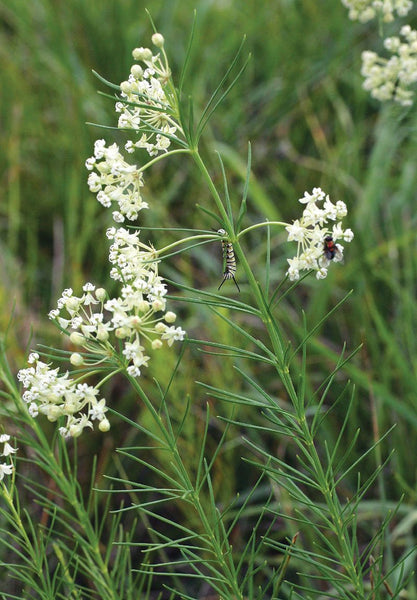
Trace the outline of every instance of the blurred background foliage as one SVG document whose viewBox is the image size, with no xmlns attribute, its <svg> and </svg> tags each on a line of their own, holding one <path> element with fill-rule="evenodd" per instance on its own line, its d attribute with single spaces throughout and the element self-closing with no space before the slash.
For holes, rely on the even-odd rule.
<svg viewBox="0 0 417 600">
<path fill-rule="evenodd" d="M 382 50 L 377 23 L 364 25 L 348 22 L 346 9 L 336 0 L 275 0 L 271 2 L 220 0 L 100 0 L 4 0 L 0 2 L 0 48 L 1 66 L 0 123 L 2 142 L 0 149 L 0 327 L 5 332 L 14 313 L 8 335 L 9 361 L 22 368 L 27 345 L 62 343 L 45 316 L 66 286 L 78 293 L 85 280 L 106 286 L 108 268 L 105 230 L 111 219 L 87 189 L 84 162 L 92 153 L 94 140 L 100 137 L 123 144 L 122 134 L 85 125 L 89 122 L 115 126 L 114 103 L 96 93 L 98 89 L 107 92 L 92 73 L 93 69 L 115 84 L 125 79 L 132 63 L 131 49 L 149 45 L 152 31 L 145 10 L 147 6 L 164 38 L 174 74 L 180 72 L 195 7 L 197 11 L 196 39 L 185 87 L 199 113 L 223 74 L 245 34 L 245 51 L 253 56 L 243 76 L 213 117 L 206 132 L 203 152 L 220 186 L 222 177 L 214 150 L 219 150 L 227 167 L 232 198 L 237 206 L 243 186 L 248 140 L 252 143 L 252 175 L 245 226 L 266 218 L 290 221 L 300 216 L 299 196 L 319 185 L 335 200 L 344 199 L 349 209 L 348 225 L 355 231 L 355 241 L 346 249 L 344 266 L 334 265 L 325 281 L 308 278 L 275 308 L 281 325 L 295 346 L 302 336 L 302 308 L 310 328 L 351 289 L 351 297 L 310 342 L 308 389 L 314 390 L 333 367 L 345 342 L 349 353 L 363 344 L 340 378 L 341 388 L 348 377 L 357 386 L 356 399 L 349 426 L 348 437 L 361 428 L 357 456 L 395 423 L 396 427 L 375 457 L 362 467 L 367 475 L 395 448 L 391 463 L 367 495 L 376 521 L 403 492 L 406 500 L 399 518 L 404 520 L 417 498 L 417 411 L 416 212 L 417 166 L 416 110 L 379 105 L 361 88 L 360 55 L 364 49 Z M 213 206 L 192 164 L 176 156 L 146 174 L 144 196 L 152 209 L 139 217 L 145 227 L 215 227 L 195 205 Z M 197 379 L 236 390 L 243 386 L 232 365 L 188 347 L 170 396 L 173 414 L 180 420 L 187 393 L 191 394 L 193 412 L 183 435 L 184 449 L 193 461 L 193 448 L 204 424 L 205 402 L 213 404 L 212 415 L 231 412 L 191 383 Z M 162 275 L 179 283 L 216 290 L 221 277 L 220 246 L 213 244 L 173 258 L 162 266 Z M 214 482 L 221 501 L 250 485 L 258 475 L 249 468 L 243 477 L 241 432 L 236 431 L 218 460 Z M 189 336 L 239 345 L 240 341 L 221 319 L 209 319 L 202 309 L 179 303 L 174 305 Z M 88 436 L 80 452 L 87 464 L 92 453 L 100 452 L 102 470 L 112 472 L 111 449 L 130 439 L 126 424 L 114 423 L 110 439 L 100 434 Z M 142 382 L 151 395 L 154 377 L 165 386 L 177 358 L 173 349 L 155 356 Z M 274 285 L 282 279 L 291 249 L 283 232 L 271 231 Z M 246 238 L 248 256 L 262 282 L 265 262 L 265 228 L 252 231 Z M 249 365 L 253 377 L 280 398 L 281 384 L 263 365 Z M 118 380 L 108 392 L 132 417 L 143 418 Z M 325 433 L 331 439 L 344 417 L 345 406 L 336 405 Z M 174 233 L 143 232 L 158 247 L 173 239 Z M 291 441 L 283 439 L 276 451 L 291 459 Z M 214 447 L 223 425 L 213 417 L 211 433 Z M 414 545 L 413 519 L 405 533 L 407 547 Z M 356 486 L 355 473 L 345 485 L 347 497 Z M 248 323 L 261 339 L 264 333 L 257 323 Z M 224 286 L 223 294 L 236 294 L 233 285 Z M 364 531 L 374 525 L 364 517 Z M 238 278 L 244 296 L 246 282 Z M 252 411 L 246 418 L 261 418 Z M 384 26 L 384 36 L 394 27 Z"/>
</svg>

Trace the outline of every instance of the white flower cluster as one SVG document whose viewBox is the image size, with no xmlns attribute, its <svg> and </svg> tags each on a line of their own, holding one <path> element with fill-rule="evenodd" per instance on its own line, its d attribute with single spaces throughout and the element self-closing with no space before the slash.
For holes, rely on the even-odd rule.
<svg viewBox="0 0 417 600">
<path fill-rule="evenodd" d="M 148 48 L 135 48 L 132 53 L 134 59 L 142 63 L 143 67 L 139 64 L 133 64 L 128 80 L 120 84 L 122 101 L 116 103 L 116 112 L 120 113 L 118 127 L 124 129 L 132 129 L 142 134 L 139 140 L 127 142 L 126 147 L 127 152 L 133 152 L 135 148 L 144 148 L 152 157 L 167 150 L 171 143 L 170 136 L 174 136 L 181 128 L 178 122 L 175 96 L 169 87 L 171 74 L 163 48 L 164 40 L 160 34 L 154 34 L 152 38 L 153 43 L 162 50 L 162 59 L 160 54 L 153 55 L 152 51 Z"/>
<path fill-rule="evenodd" d="M 288 259 L 289 267 L 287 274 L 290 280 L 297 280 L 302 270 L 315 270 L 317 279 L 321 279 L 327 276 L 328 266 L 332 260 L 336 262 L 343 260 L 343 246 L 336 243 L 339 239 L 349 242 L 353 239 L 353 232 L 349 229 L 343 230 L 340 221 L 347 213 L 345 202 L 337 201 L 335 205 L 326 194 L 319 188 L 314 188 L 312 194 L 306 192 L 299 202 L 306 205 L 301 218 L 286 227 L 288 234 L 288 241 L 294 241 L 298 242 L 297 254 L 294 258 Z M 335 222 L 330 229 L 328 225 L 330 220 Z M 323 203 L 321 207 L 317 205 Z"/>
<path fill-rule="evenodd" d="M 120 297 L 108 299 L 105 303 L 106 292 L 101 288 L 96 289 L 89 283 L 84 285 L 84 294 L 80 297 L 74 296 L 71 289 L 65 290 L 58 302 L 58 307 L 49 313 L 50 319 L 56 319 L 61 327 L 72 331 L 70 338 L 72 343 L 103 357 L 103 360 L 114 354 L 113 348 L 114 340 L 109 337 L 113 333 L 115 338 L 123 341 L 123 354 L 126 361 L 128 374 L 134 377 L 140 376 L 142 367 L 146 367 L 150 357 L 145 354 L 144 343 L 148 343 L 154 350 L 162 347 L 164 340 L 170 347 L 175 341 L 184 339 L 185 331 L 179 327 L 172 326 L 176 319 L 176 314 L 171 311 L 166 311 L 166 287 L 157 271 L 157 262 L 144 263 L 144 268 L 136 267 L 141 276 L 133 277 L 123 285 Z M 81 366 L 84 361 L 80 354 L 74 352 L 70 361 L 77 366 Z M 100 304 L 99 310 L 94 311 L 92 306 Z M 61 314 L 64 309 L 69 318 Z"/>
<path fill-rule="evenodd" d="M 30 355 L 30 368 L 21 370 L 18 375 L 26 391 L 23 396 L 33 417 L 43 413 L 51 422 L 66 416 L 66 425 L 60 428 L 61 435 L 76 437 L 87 427 L 92 428 L 95 420 L 99 422 L 99 429 L 106 432 L 111 425 L 105 415 L 107 410 L 105 398 L 97 399 L 98 389 L 81 382 L 90 367 L 110 361 L 133 377 L 138 377 L 150 359 L 145 346 L 154 350 L 184 339 L 185 331 L 173 325 L 176 319 L 175 313 L 166 310 L 167 287 L 158 273 L 159 260 L 157 250 L 139 240 L 139 231 L 131 232 L 124 228 L 111 227 L 106 234 L 112 243 L 108 257 L 111 264 L 110 277 L 122 285 L 118 297 L 110 298 L 105 290 L 86 282 L 81 296 L 76 296 L 71 288 L 64 291 L 55 308 L 48 315 L 64 330 L 69 332 L 70 341 L 85 352 L 74 352 L 70 359 L 72 366 L 85 368 L 77 380 L 71 379 L 68 372 L 61 374 L 50 365 L 40 361 L 36 353 Z M 116 105 L 120 114 L 119 127 L 131 127 L 137 131 L 146 129 L 137 146 L 146 148 L 151 155 L 167 148 L 170 142 L 162 133 L 173 135 L 179 127 L 171 120 L 175 95 L 170 96 L 163 88 L 171 80 L 164 51 L 164 62 L 148 49 L 134 50 L 134 57 L 146 64 L 145 71 L 136 64 L 128 81 L 121 84 L 122 96 L 127 102 Z M 110 208 L 115 201 L 119 209 L 112 214 L 117 223 L 136 219 L 139 211 L 149 206 L 141 198 L 140 189 L 143 185 L 142 170 L 126 162 L 115 143 L 107 147 L 105 140 L 96 140 L 93 156 L 86 161 L 87 169 L 91 171 L 87 183 L 103 206 Z M 163 50 L 163 37 L 154 33 L 153 43 Z"/>
<path fill-rule="evenodd" d="M 0 456 L 7 457 L 17 452 L 17 449 L 12 447 L 9 443 L 10 437 L 8 434 L 0 434 L 0 442 L 3 446 L 1 453 L 0 451 Z M 13 465 L 6 463 L 0 463 L 0 481 L 2 481 L 5 475 L 10 475 L 13 471 Z"/>
<path fill-rule="evenodd" d="M 94 156 L 86 160 L 86 166 L 91 172 L 88 178 L 88 184 L 90 191 L 97 194 L 97 199 L 105 208 L 110 208 L 113 202 L 117 202 L 119 210 L 113 212 L 113 219 L 120 224 L 126 219 L 131 220 L 136 220 L 141 209 L 148 208 L 148 204 L 142 200 L 140 189 L 143 185 L 143 175 L 137 167 L 126 162 L 115 142 L 107 148 L 105 140 L 99 138 L 94 145 Z"/>
<path fill-rule="evenodd" d="M 394 20 L 394 13 L 401 17 L 406 16 L 413 6 L 412 0 L 342 0 L 342 4 L 349 9 L 349 18 L 352 20 L 358 20 L 363 23 L 364 23 L 376 17 L 382 17 L 384 22 L 390 22 Z"/>
<path fill-rule="evenodd" d="M 66 437 L 78 437 L 85 427 L 93 428 L 92 421 L 97 420 L 99 424 L 99 429 L 104 432 L 109 430 L 110 424 L 105 415 L 107 409 L 105 399 L 97 400 L 99 390 L 84 383 L 78 383 L 69 377 L 69 373 L 60 374 L 58 368 L 51 370 L 50 365 L 41 361 L 37 353 L 31 353 L 27 362 L 33 366 L 19 371 L 18 378 L 26 390 L 23 394 L 24 401 L 29 405 L 28 409 L 31 416 L 35 417 L 40 413 L 45 415 L 49 421 L 54 422 L 60 417 L 67 416 L 65 427 L 60 427 L 59 432 Z"/>
<path fill-rule="evenodd" d="M 113 242 L 110 248 L 109 256 L 109 260 L 113 267 L 110 273 L 111 278 L 117 281 L 124 282 L 136 279 L 150 278 L 157 272 L 158 258 L 157 252 L 152 246 L 148 246 L 139 240 L 140 231 L 131 232 L 124 228 L 118 228 L 112 227 L 107 230 L 106 235 Z"/>
<path fill-rule="evenodd" d="M 371 51 L 362 52 L 362 68 L 361 72 L 365 79 L 363 87 L 370 92 L 373 97 L 381 101 L 393 100 L 404 106 L 412 105 L 413 92 L 408 87 L 417 81 L 417 31 L 411 29 L 410 25 L 404 25 L 400 32 L 405 42 L 396 36 L 388 38 L 384 41 L 385 48 L 393 55 L 388 60 Z"/>
</svg>

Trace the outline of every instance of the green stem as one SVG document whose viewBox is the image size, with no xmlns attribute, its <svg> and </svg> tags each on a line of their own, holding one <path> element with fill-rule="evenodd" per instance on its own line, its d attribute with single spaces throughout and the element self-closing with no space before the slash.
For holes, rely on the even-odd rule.
<svg viewBox="0 0 417 600">
<path fill-rule="evenodd" d="M 175 154 L 189 154 L 191 150 L 187 149 L 174 149 L 176 150 L 172 150 L 165 153 L 160 154 L 151 160 L 146 163 L 145 165 L 138 169 L 139 172 L 143 172 L 151 166 L 160 161 L 165 159 L 169 156 L 171 156 Z"/>
<path fill-rule="evenodd" d="M 197 149 L 196 148 L 190 151 L 192 156 L 204 178 L 209 188 L 215 202 L 217 208 L 222 218 L 224 225 L 229 236 L 233 236 L 233 225 L 230 221 L 226 211 L 223 205 L 222 200 L 201 157 Z"/>
<path fill-rule="evenodd" d="M 50 466 L 50 472 L 59 489 L 65 496 L 69 504 L 74 510 L 76 519 L 80 524 L 80 528 L 89 544 L 91 561 L 96 565 L 99 584 L 97 587 L 101 593 L 103 598 L 107 600 L 118 600 L 117 592 L 113 588 L 112 578 L 109 573 L 107 564 L 103 559 L 100 548 L 100 541 L 97 536 L 84 505 L 77 496 L 77 486 L 68 477 L 64 471 L 61 463 L 51 448 L 50 443 L 35 419 L 29 419 L 25 406 L 22 410 L 22 401 L 6 361 L 4 352 L 1 352 L 1 372 L 2 380 L 10 392 L 10 396 L 16 404 L 17 409 L 23 418 L 27 417 L 28 424 L 35 433 L 39 447 L 37 451 L 45 464 Z M 29 548 L 31 547 L 30 541 L 25 540 Z"/>
<path fill-rule="evenodd" d="M 186 243 L 190 241 L 201 239 L 209 239 L 218 240 L 220 236 L 216 233 L 211 234 L 204 234 L 192 236 L 185 238 L 180 239 L 164 247 L 157 250 L 157 255 L 159 256 L 174 248 L 178 246 Z"/>
<path fill-rule="evenodd" d="M 226 543 L 228 545 L 228 540 L 219 541 L 214 532 L 215 524 L 208 518 L 206 510 L 201 501 L 198 486 L 193 484 L 178 450 L 176 437 L 170 427 L 167 428 L 161 416 L 147 396 L 139 384 L 137 380 L 128 376 L 128 378 L 132 386 L 138 393 L 152 417 L 166 443 L 168 449 L 172 457 L 172 463 L 175 469 L 177 475 L 180 479 L 179 484 L 181 485 L 188 502 L 192 504 L 197 514 L 206 536 L 210 543 L 212 552 L 215 556 L 224 576 L 224 583 L 229 589 L 224 591 L 230 591 L 236 600 L 243 600 L 243 596 L 233 569 L 228 563 L 225 557 L 226 553 L 224 549 Z"/>
<path fill-rule="evenodd" d="M 362 590 L 361 581 L 357 573 L 352 550 L 346 537 L 346 531 L 335 496 L 336 492 L 329 483 L 313 441 L 313 436 L 306 419 L 304 403 L 300 400 L 294 386 L 288 366 L 285 362 L 285 358 L 283 340 L 279 330 L 272 318 L 251 268 L 237 239 L 233 242 L 235 251 L 244 270 L 259 310 L 262 316 L 262 320 L 268 333 L 277 359 L 276 366 L 277 371 L 292 402 L 296 411 L 298 423 L 302 429 L 302 437 L 305 448 L 316 476 L 317 481 L 320 485 L 322 493 L 332 519 L 334 532 L 340 547 L 340 558 L 358 595 Z"/>
<path fill-rule="evenodd" d="M 264 222 L 258 223 L 250 226 L 240 231 L 238 235 L 237 234 L 237 239 L 238 239 L 250 231 L 256 229 L 256 228 L 274 226 L 288 226 L 288 223 L 279 221 L 266 221 Z"/>
<path fill-rule="evenodd" d="M 352 549 L 346 536 L 346 522 L 343 518 L 334 484 L 331 473 L 326 474 L 314 443 L 314 439 L 304 413 L 302 417 L 298 419 L 298 423 L 302 431 L 302 436 L 307 456 L 314 471 L 331 518 L 333 532 L 340 548 L 340 561 L 347 573 L 353 586 L 358 598 L 361 598 L 364 591 L 362 582 L 357 572 Z"/>
<path fill-rule="evenodd" d="M 252 229 L 264 226 L 275 225 L 284 226 L 288 224 L 281 222 L 269 222 L 256 224 L 243 230 L 236 236 L 213 182 L 198 153 L 194 151 L 192 155 L 205 179 L 220 213 L 229 227 L 228 234 L 239 262 L 245 273 L 251 291 L 270 339 L 276 359 L 276 369 L 291 400 L 297 415 L 297 419 L 302 431 L 301 440 L 314 472 L 330 514 L 334 532 L 340 548 L 340 558 L 355 590 L 359 594 L 363 592 L 362 583 L 357 573 L 352 550 L 346 537 L 346 528 L 342 516 L 334 487 L 329 482 L 314 443 L 313 436 L 306 418 L 304 402 L 297 394 L 285 355 L 285 344 L 276 322 L 272 317 L 268 304 L 249 264 L 239 241 L 240 237 Z"/>
</svg>

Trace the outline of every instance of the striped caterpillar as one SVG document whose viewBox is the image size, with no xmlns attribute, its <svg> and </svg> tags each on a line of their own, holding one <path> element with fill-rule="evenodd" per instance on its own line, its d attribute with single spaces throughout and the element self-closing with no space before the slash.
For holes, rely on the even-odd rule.
<svg viewBox="0 0 417 600">
<path fill-rule="evenodd" d="M 236 270 L 236 260 L 234 251 L 233 246 L 231 242 L 226 240 L 221 240 L 222 245 L 224 269 L 223 278 L 218 288 L 219 289 L 222 287 L 223 283 L 227 280 L 233 279 L 234 282 L 239 292 L 240 292 L 239 286 L 235 278 Z M 221 236 L 225 236 L 227 232 L 223 229 L 220 229 L 216 232 Z"/>
</svg>

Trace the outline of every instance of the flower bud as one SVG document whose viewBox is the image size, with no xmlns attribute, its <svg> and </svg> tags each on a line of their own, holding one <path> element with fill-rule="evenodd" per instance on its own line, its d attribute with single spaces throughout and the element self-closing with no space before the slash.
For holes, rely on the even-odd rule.
<svg viewBox="0 0 417 600">
<path fill-rule="evenodd" d="M 131 334 L 131 330 L 129 327 L 123 326 L 125 327 L 120 327 L 115 330 L 115 334 L 117 338 L 122 339 L 130 336 Z"/>
<path fill-rule="evenodd" d="M 70 338 L 71 343 L 72 343 L 75 345 L 84 345 L 86 341 L 86 338 L 80 333 L 76 331 L 71 333 Z"/>
<path fill-rule="evenodd" d="M 130 93 L 131 89 L 131 83 L 128 81 L 124 81 L 120 83 L 120 88 L 123 93 L 128 94 Z"/>
<path fill-rule="evenodd" d="M 167 323 L 174 323 L 176 319 L 176 315 L 174 312 L 170 311 L 169 311 L 165 314 L 164 319 Z"/>
<path fill-rule="evenodd" d="M 71 297 L 65 300 L 65 306 L 68 311 L 68 312 L 73 313 L 78 311 L 80 306 L 80 299 L 76 297 Z"/>
<path fill-rule="evenodd" d="M 133 64 L 131 68 L 131 72 L 132 76 L 136 79 L 142 79 L 143 77 L 143 70 L 141 66 L 137 64 Z"/>
<path fill-rule="evenodd" d="M 152 52 L 149 48 L 145 48 L 141 47 L 140 48 L 136 48 L 132 51 L 132 55 L 135 60 L 140 60 L 144 61 L 151 60 L 152 58 Z"/>
<path fill-rule="evenodd" d="M 54 405 L 49 405 L 51 406 L 46 407 L 44 411 L 41 411 L 46 413 L 47 419 L 52 422 L 55 422 L 63 413 L 62 409 L 58 406 Z"/>
<path fill-rule="evenodd" d="M 96 332 L 97 338 L 98 341 L 104 342 L 108 340 L 109 336 L 109 334 L 107 330 L 103 325 L 99 325 L 97 329 L 97 334 Z"/>
<path fill-rule="evenodd" d="M 141 312 L 145 312 L 149 310 L 150 306 L 149 302 L 146 301 L 146 300 L 142 300 L 138 302 L 137 307 L 138 311 Z"/>
<path fill-rule="evenodd" d="M 73 424 L 75 425 L 71 425 L 69 429 L 69 435 L 74 438 L 76 438 L 80 436 L 83 430 L 83 426 L 80 424 Z"/>
<path fill-rule="evenodd" d="M 129 321 L 130 326 L 135 329 L 137 330 L 140 329 L 141 326 L 143 321 L 142 320 L 139 316 L 135 315 L 131 317 L 131 318 Z"/>
<path fill-rule="evenodd" d="M 103 288 L 97 288 L 95 292 L 96 297 L 100 302 L 104 302 L 105 301 L 107 297 L 107 293 L 105 289 Z"/>
<path fill-rule="evenodd" d="M 152 309 L 156 312 L 162 310 L 164 310 L 163 309 L 165 305 L 164 301 L 160 299 L 155 299 L 152 303 Z"/>
<path fill-rule="evenodd" d="M 110 427 L 110 423 L 107 418 L 103 418 L 100 422 L 98 426 L 98 427 L 101 432 L 105 432 L 109 431 Z"/>
<path fill-rule="evenodd" d="M 164 45 L 164 37 L 159 33 L 154 33 L 152 36 L 152 43 L 157 47 L 162 48 Z"/>
<path fill-rule="evenodd" d="M 80 366 L 84 364 L 84 359 L 82 355 L 78 353 L 73 353 L 70 358 L 70 363 L 74 366 Z"/>
</svg>

